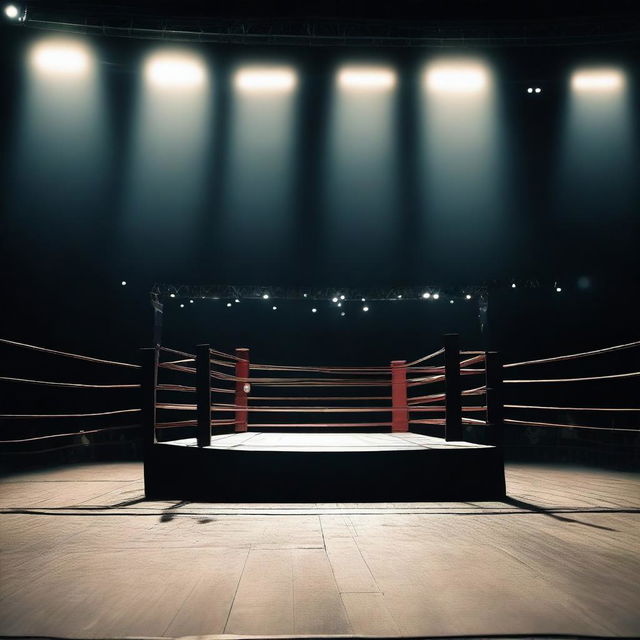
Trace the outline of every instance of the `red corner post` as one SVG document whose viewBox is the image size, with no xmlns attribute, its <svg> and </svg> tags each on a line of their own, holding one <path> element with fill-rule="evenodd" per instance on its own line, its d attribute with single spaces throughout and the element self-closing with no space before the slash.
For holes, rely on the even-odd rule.
<svg viewBox="0 0 640 640">
<path fill-rule="evenodd" d="M 249 349 L 245 348 L 236 348 L 235 355 L 240 359 L 236 361 L 236 366 L 235 373 L 236 377 L 242 379 L 236 381 L 235 398 L 236 411 L 235 412 L 235 432 L 246 432 L 248 428 L 248 410 L 247 412 L 249 385 L 248 381 L 249 375 Z"/>
<path fill-rule="evenodd" d="M 408 427 L 407 387 L 407 377 L 406 360 L 391 361 L 392 391 L 392 432 L 408 432 Z"/>
</svg>

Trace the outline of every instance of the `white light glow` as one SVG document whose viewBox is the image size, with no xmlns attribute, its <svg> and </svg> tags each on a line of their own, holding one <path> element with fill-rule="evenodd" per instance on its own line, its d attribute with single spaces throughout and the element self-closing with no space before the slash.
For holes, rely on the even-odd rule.
<svg viewBox="0 0 640 640">
<path fill-rule="evenodd" d="M 30 60 L 34 67 L 40 71 L 63 75 L 76 76 L 86 74 L 90 68 L 91 57 L 87 48 L 79 42 L 67 41 L 57 41 L 55 42 L 42 42 L 36 45 L 32 51 Z"/>
<path fill-rule="evenodd" d="M 184 308 L 185 304 L 184 306 L 184 303 L 181 303 L 180 306 L 180 308 Z"/>
<path fill-rule="evenodd" d="M 145 63 L 145 78 L 151 85 L 162 88 L 179 88 L 183 89 L 201 87 L 206 81 L 206 70 L 204 64 L 198 57 L 188 54 L 162 53 L 151 56 Z"/>
<path fill-rule="evenodd" d="M 465 298 L 468 300 L 470 300 L 472 296 L 470 294 L 466 294 Z"/>
<path fill-rule="evenodd" d="M 269 294 L 268 293 L 264 293 L 266 294 L 263 294 L 262 298 L 266 300 L 267 299 L 269 298 Z"/>
<path fill-rule="evenodd" d="M 454 93 L 475 93 L 485 89 L 488 83 L 488 75 L 485 69 L 479 66 L 467 66 L 448 64 L 440 65 L 440 64 L 427 70 L 425 77 L 425 82 L 428 89 L 439 92 Z"/>
<path fill-rule="evenodd" d="M 333 297 L 332 300 L 333 303 L 337 303 L 338 302 L 338 298 L 337 297 Z"/>
<path fill-rule="evenodd" d="M 516 283 L 512 283 L 511 286 L 511 288 L 515 289 L 516 287 Z"/>
<path fill-rule="evenodd" d="M 571 77 L 571 86 L 574 91 L 615 91 L 623 88 L 625 79 L 623 73 L 615 69 L 592 69 L 592 70 L 575 71 Z"/>
<path fill-rule="evenodd" d="M 124 286 L 126 286 L 127 283 L 124 279 L 122 282 L 121 280 L 121 285 Z"/>
<path fill-rule="evenodd" d="M 433 294 L 433 299 L 437 300 L 440 297 L 438 293 L 434 293 L 436 294 Z"/>
<path fill-rule="evenodd" d="M 233 305 L 231 304 L 233 303 L 229 302 L 225 305 L 229 308 Z"/>
<path fill-rule="evenodd" d="M 234 301 L 236 302 L 234 303 L 239 303 L 240 301 L 240 300 L 236 298 Z"/>
<path fill-rule="evenodd" d="M 422 294 L 422 297 L 425 299 L 429 299 L 431 296 L 432 295 L 428 292 L 426 292 Z"/>
<path fill-rule="evenodd" d="M 556 292 L 560 293 L 561 291 L 562 293 L 562 288 L 558 286 L 556 288 Z"/>
<path fill-rule="evenodd" d="M 191 299 L 189 300 L 190 304 L 192 304 L 195 302 L 193 301 L 195 300 Z"/>
<path fill-rule="evenodd" d="M 297 86 L 297 76 L 293 69 L 286 67 L 248 67 L 243 68 L 236 72 L 234 83 L 237 89 L 244 92 L 290 92 Z"/>
<path fill-rule="evenodd" d="M 171 293 L 170 296 L 171 298 L 175 298 L 175 296 L 176 298 L 175 293 Z"/>
<path fill-rule="evenodd" d="M 312 308 L 312 313 L 316 313 L 317 311 L 317 309 L 316 308 Z"/>
<path fill-rule="evenodd" d="M 364 312 L 368 312 L 369 311 L 369 307 L 368 306 L 364 306 L 363 309 Z"/>
<path fill-rule="evenodd" d="M 274 311 L 277 310 L 277 306 L 274 305 L 272 308 Z"/>
<path fill-rule="evenodd" d="M 10 4 L 5 7 L 4 12 L 7 17 L 11 19 L 14 19 L 18 17 L 19 13 L 18 8 L 14 5 Z"/>
<path fill-rule="evenodd" d="M 340 295 L 340 299 L 343 300 L 345 299 L 345 296 L 344 295 Z"/>
<path fill-rule="evenodd" d="M 344 311 L 339 314 L 343 317 L 346 315 Z"/>
<path fill-rule="evenodd" d="M 387 91 L 393 89 L 396 85 L 396 75 L 394 71 L 388 68 L 380 67 L 345 67 L 340 70 L 337 77 L 338 86 L 342 89 L 364 91 Z"/>
</svg>

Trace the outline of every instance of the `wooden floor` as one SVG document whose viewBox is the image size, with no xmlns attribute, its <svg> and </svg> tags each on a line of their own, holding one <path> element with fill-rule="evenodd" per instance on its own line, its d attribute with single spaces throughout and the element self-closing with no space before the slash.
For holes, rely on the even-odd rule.
<svg viewBox="0 0 640 640">
<path fill-rule="evenodd" d="M 246 505 L 144 502 L 142 498 L 142 466 L 129 463 L 71 467 L 4 478 L 0 483 L 0 634 L 100 638 L 221 634 L 286 634 L 471 635 L 555 633 L 640 636 L 640 474 L 515 465 L 507 467 L 509 502 L 477 503 Z"/>
<path fill-rule="evenodd" d="M 443 439 L 409 432 L 385 433 L 320 433 L 246 432 L 215 435 L 211 437 L 211 446 L 206 448 L 248 451 L 344 452 L 387 451 L 433 449 L 468 449 L 487 448 L 487 445 L 476 444 L 463 441 L 449 442 Z M 195 438 L 172 441 L 172 444 L 195 447 L 198 443 Z"/>
</svg>

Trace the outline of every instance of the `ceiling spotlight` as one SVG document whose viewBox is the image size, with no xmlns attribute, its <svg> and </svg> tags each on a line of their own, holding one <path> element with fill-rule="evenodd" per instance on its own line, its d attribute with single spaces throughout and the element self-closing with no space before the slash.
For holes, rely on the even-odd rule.
<svg viewBox="0 0 640 640">
<path fill-rule="evenodd" d="M 312 313 L 317 313 L 317 309 L 315 307 L 313 308 L 312 309 Z"/>
<path fill-rule="evenodd" d="M 176 297 L 175 293 L 171 293 L 170 296 L 171 298 L 175 298 Z"/>
<path fill-rule="evenodd" d="M 340 295 L 340 300 L 344 300 L 345 298 L 345 296 L 344 295 Z"/>
<path fill-rule="evenodd" d="M 541 93 L 541 91 L 542 91 L 540 87 L 536 87 L 534 91 L 537 94 Z"/>
<path fill-rule="evenodd" d="M 339 301 L 337 304 L 338 307 L 341 307 L 342 305 L 341 301 L 340 303 Z"/>
<path fill-rule="evenodd" d="M 203 63 L 198 57 L 187 54 L 159 53 L 149 58 L 145 64 L 145 79 L 154 86 L 162 88 L 193 88 L 201 86 L 206 82 L 206 69 Z"/>
<path fill-rule="evenodd" d="M 343 318 L 345 316 L 345 312 L 344 311 L 340 314 Z"/>
<path fill-rule="evenodd" d="M 534 88 L 531 87 L 527 88 L 527 93 L 531 94 L 532 92 L 533 94 L 533 89 Z"/>
<path fill-rule="evenodd" d="M 423 298 L 425 299 L 429 299 L 431 297 L 431 293 L 427 292 L 424 292 L 422 295 Z"/>
<path fill-rule="evenodd" d="M 391 69 L 383 67 L 344 67 L 339 72 L 337 78 L 338 85 L 341 89 L 361 91 L 387 91 L 393 89 L 396 83 L 396 77 L 395 72 Z"/>
<path fill-rule="evenodd" d="M 337 303 L 338 302 L 338 298 L 337 297 L 333 297 L 332 300 L 333 303 Z"/>
<path fill-rule="evenodd" d="M 241 301 L 237 298 L 233 301 L 235 301 L 235 303 L 239 303 Z"/>
<path fill-rule="evenodd" d="M 229 308 L 233 305 L 231 304 L 233 303 L 229 302 L 225 305 Z"/>
<path fill-rule="evenodd" d="M 365 302 L 365 298 L 364 297 L 360 300 L 363 302 Z"/>
<path fill-rule="evenodd" d="M 559 293 L 562 292 L 562 288 L 560 286 L 556 286 L 555 290 Z"/>
<path fill-rule="evenodd" d="M 468 300 L 470 300 L 472 296 L 470 294 L 466 294 L 465 298 Z"/>
<path fill-rule="evenodd" d="M 4 13 L 7 18 L 11 20 L 15 20 L 19 22 L 24 22 L 26 19 L 26 9 L 23 4 L 23 8 L 21 9 L 17 6 L 13 4 L 7 4 L 4 9 Z"/>
<path fill-rule="evenodd" d="M 364 306 L 362 310 L 365 312 L 368 312 L 369 311 L 369 307 L 368 306 Z"/>
<path fill-rule="evenodd" d="M 432 298 L 436 300 L 440 298 L 439 293 L 434 293 Z"/>
<path fill-rule="evenodd" d="M 622 89 L 624 85 L 625 78 L 622 72 L 617 69 L 584 69 L 573 74 L 571 78 L 571 86 L 573 90 L 582 91 L 612 91 Z"/>
<path fill-rule="evenodd" d="M 488 75 L 486 70 L 482 67 L 478 65 L 471 66 L 459 65 L 439 65 L 428 69 L 425 78 L 426 86 L 431 90 L 439 92 L 452 93 L 474 93 L 485 89 L 488 83 Z"/>
<path fill-rule="evenodd" d="M 304 298 L 307 298 L 307 295 L 309 294 L 305 293 L 303 295 Z"/>
<path fill-rule="evenodd" d="M 126 286 L 127 284 L 128 283 L 124 280 L 121 281 L 121 286 Z"/>
<path fill-rule="evenodd" d="M 92 63 L 92 55 L 87 47 L 75 40 L 44 40 L 35 45 L 31 52 L 30 59 L 31 63 L 38 71 L 56 75 L 71 76 L 81 76 L 89 71 Z"/>
<path fill-rule="evenodd" d="M 402 294 L 400 294 L 396 296 L 398 297 L 396 298 L 400 299 L 402 298 Z"/>
<path fill-rule="evenodd" d="M 268 293 L 264 293 L 266 294 L 263 294 L 262 298 L 266 300 L 267 299 L 269 298 L 269 294 Z"/>
<path fill-rule="evenodd" d="M 190 304 L 192 304 L 195 302 L 193 301 L 195 300 L 191 299 L 189 300 Z"/>
<path fill-rule="evenodd" d="M 450 301 L 450 304 L 454 304 L 454 300 L 452 298 Z"/>
<path fill-rule="evenodd" d="M 181 303 L 180 306 L 182 308 L 184 308 L 185 304 L 184 306 L 184 303 Z"/>
<path fill-rule="evenodd" d="M 516 287 L 516 283 L 512 283 L 511 286 L 512 289 L 515 289 Z"/>
<path fill-rule="evenodd" d="M 272 308 L 274 311 L 277 310 L 277 306 L 274 305 Z"/>
<path fill-rule="evenodd" d="M 236 89 L 244 93 L 285 93 L 290 92 L 296 87 L 297 81 L 297 75 L 293 69 L 286 67 L 246 67 L 238 70 L 235 75 L 234 82 Z"/>
</svg>

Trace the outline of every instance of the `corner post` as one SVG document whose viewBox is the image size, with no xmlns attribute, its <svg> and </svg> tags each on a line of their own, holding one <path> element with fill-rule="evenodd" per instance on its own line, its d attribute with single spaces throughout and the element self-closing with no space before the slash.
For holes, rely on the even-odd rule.
<svg viewBox="0 0 640 640">
<path fill-rule="evenodd" d="M 407 377 L 406 360 L 397 360 L 391 362 L 392 411 L 392 432 L 408 432 L 408 427 L 407 387 Z"/>
<path fill-rule="evenodd" d="M 488 443 L 498 447 L 502 447 L 504 442 L 504 410 L 503 387 L 503 370 L 501 354 L 495 351 L 489 351 L 485 353 L 486 405 L 487 408 L 486 415 L 488 438 Z"/>
<path fill-rule="evenodd" d="M 211 442 L 211 375 L 210 348 L 208 344 L 201 344 L 196 346 L 196 394 L 197 416 L 197 443 L 198 447 L 203 447 L 210 446 Z"/>
<path fill-rule="evenodd" d="M 445 440 L 450 441 L 461 441 L 463 438 L 462 421 L 462 401 L 461 390 L 459 334 L 444 334 L 445 375 Z"/>
<path fill-rule="evenodd" d="M 157 442 L 156 435 L 156 409 L 157 375 L 159 352 L 158 348 L 141 348 L 140 353 L 140 385 L 141 419 L 143 446 L 144 478 L 145 496 L 149 497 L 152 491 L 151 470 L 151 458 L 153 445 Z"/>
<path fill-rule="evenodd" d="M 235 416 L 235 432 L 246 432 L 248 429 L 248 413 L 247 409 L 248 403 L 248 391 L 245 390 L 245 385 L 249 387 L 248 379 L 250 374 L 249 349 L 245 348 L 236 348 L 235 355 L 240 359 L 236 361 L 236 368 L 235 373 L 236 377 L 242 379 L 236 381 L 235 396 L 235 403 L 236 407 Z"/>
</svg>

